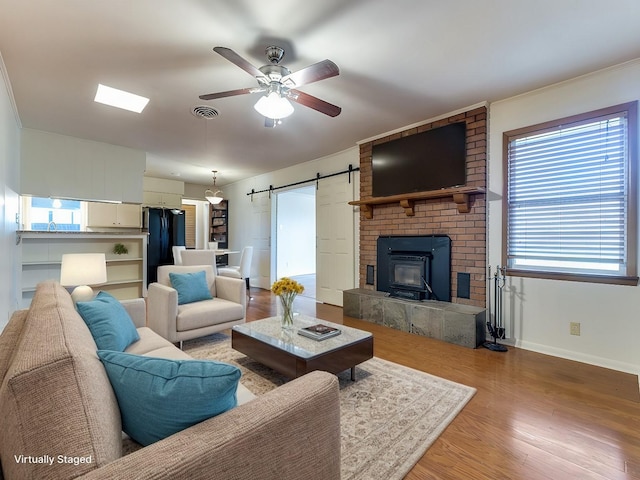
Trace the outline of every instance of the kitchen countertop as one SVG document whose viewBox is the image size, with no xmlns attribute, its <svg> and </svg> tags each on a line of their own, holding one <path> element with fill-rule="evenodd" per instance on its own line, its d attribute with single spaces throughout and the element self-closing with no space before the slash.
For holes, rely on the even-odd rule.
<svg viewBox="0 0 640 480">
<path fill-rule="evenodd" d="M 138 231 L 134 232 L 126 232 L 118 231 L 120 232 L 88 231 L 53 231 L 49 232 L 45 231 L 19 230 L 15 233 L 22 237 L 48 237 L 64 236 L 69 237 L 76 236 L 74 237 L 91 236 L 116 237 L 137 237 L 142 235 L 146 236 L 149 232 L 142 232 Z"/>
<path fill-rule="evenodd" d="M 149 233 L 145 231 L 133 231 L 129 232 L 121 231 L 112 231 L 114 232 L 106 231 L 71 231 L 63 230 L 55 231 L 33 230 L 17 230 L 17 233 L 23 234 L 27 233 L 32 234 L 100 234 L 123 235 L 135 235 Z"/>
</svg>

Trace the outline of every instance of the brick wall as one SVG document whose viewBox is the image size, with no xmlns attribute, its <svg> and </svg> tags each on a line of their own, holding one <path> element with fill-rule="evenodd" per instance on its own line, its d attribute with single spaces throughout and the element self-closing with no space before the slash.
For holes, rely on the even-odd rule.
<svg viewBox="0 0 640 480">
<path fill-rule="evenodd" d="M 375 290 L 375 286 L 365 285 L 366 265 L 376 265 L 376 242 L 379 235 L 420 235 L 447 234 L 452 240 L 452 302 L 485 307 L 486 290 L 486 250 L 485 246 L 486 226 L 485 194 L 470 195 L 470 213 L 459 213 L 452 198 L 421 200 L 415 201 L 415 217 L 407 216 L 402 208 L 398 203 L 374 206 L 373 219 L 367 219 L 360 215 L 360 264 L 359 287 Z M 455 122 L 465 121 L 467 126 L 467 178 L 466 185 L 486 188 L 486 180 L 487 110 L 483 107 L 407 130 L 360 145 L 360 200 L 371 198 L 372 190 L 371 156 L 372 146 Z M 471 277 L 471 299 L 457 298 L 457 272 L 469 273 Z"/>
</svg>

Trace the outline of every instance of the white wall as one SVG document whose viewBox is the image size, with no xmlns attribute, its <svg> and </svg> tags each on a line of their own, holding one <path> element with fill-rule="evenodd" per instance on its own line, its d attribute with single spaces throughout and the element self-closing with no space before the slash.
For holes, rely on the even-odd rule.
<svg viewBox="0 0 640 480">
<path fill-rule="evenodd" d="M 24 128 L 21 133 L 21 177 L 20 193 L 24 195 L 103 201 L 118 201 L 134 203 L 143 203 L 143 176 L 146 166 L 146 153 L 139 150 L 47 132 Z"/>
<path fill-rule="evenodd" d="M 508 277 L 505 304 L 505 312 L 509 335 L 516 345 L 527 349 L 636 374 L 640 373 L 640 287 L 512 277 Z M 542 89 L 490 104 L 489 117 L 489 137 L 488 248 L 489 264 L 493 267 L 501 263 L 502 241 L 502 132 L 522 127 L 640 99 L 640 59 Z M 569 322 L 581 322 L 581 335 L 572 337 L 569 333 Z"/>
<path fill-rule="evenodd" d="M 16 244 L 16 216 L 19 210 L 19 201 L 18 194 L 20 158 L 20 128 L 19 119 L 15 110 L 10 86 L 2 58 L 0 55 L 0 249 L 2 253 L 0 257 L 0 275 L 2 279 L 0 291 L 0 332 L 4 327 L 10 315 L 18 307 L 18 288 L 20 277 L 20 252 Z"/>
<path fill-rule="evenodd" d="M 251 281 L 252 285 L 268 289 L 275 276 L 275 262 L 272 266 L 271 250 L 272 206 L 267 192 L 253 195 L 253 200 L 246 194 L 253 189 L 258 190 L 268 189 L 270 184 L 276 187 L 315 177 L 317 172 L 323 175 L 346 170 L 349 164 L 359 168 L 359 148 L 353 148 L 325 157 L 237 182 L 233 184 L 225 185 L 223 189 L 225 196 L 229 201 L 229 245 L 232 250 L 239 250 L 246 245 L 254 246 Z M 349 283 L 355 287 L 355 278 L 350 278 Z M 359 216 L 354 213 L 353 219 L 354 225 Z"/>
</svg>

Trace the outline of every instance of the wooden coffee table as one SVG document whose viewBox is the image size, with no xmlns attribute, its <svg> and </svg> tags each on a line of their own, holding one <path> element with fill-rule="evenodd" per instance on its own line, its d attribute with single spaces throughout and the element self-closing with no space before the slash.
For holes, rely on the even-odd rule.
<svg viewBox="0 0 640 480">
<path fill-rule="evenodd" d="M 302 315 L 295 315 L 293 330 L 282 330 L 280 317 L 272 317 L 234 326 L 232 330 L 232 348 L 277 371 L 289 378 L 293 379 L 315 370 L 321 370 L 336 374 L 351 368 L 351 380 L 355 381 L 355 366 L 373 357 L 373 335 L 369 332 Z M 320 323 L 341 329 L 340 335 L 320 341 L 301 336 L 296 332 L 301 328 Z"/>
</svg>

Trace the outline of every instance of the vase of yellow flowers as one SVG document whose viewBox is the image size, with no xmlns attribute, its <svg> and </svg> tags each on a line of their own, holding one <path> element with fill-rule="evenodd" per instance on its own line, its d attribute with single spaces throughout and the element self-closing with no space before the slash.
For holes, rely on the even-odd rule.
<svg viewBox="0 0 640 480">
<path fill-rule="evenodd" d="M 284 277 L 274 282 L 271 288 L 272 292 L 279 297 L 282 307 L 282 316 L 281 320 L 283 329 L 289 329 L 293 328 L 293 302 L 296 296 L 304 291 L 304 287 L 298 282 L 287 277 Z"/>
</svg>

